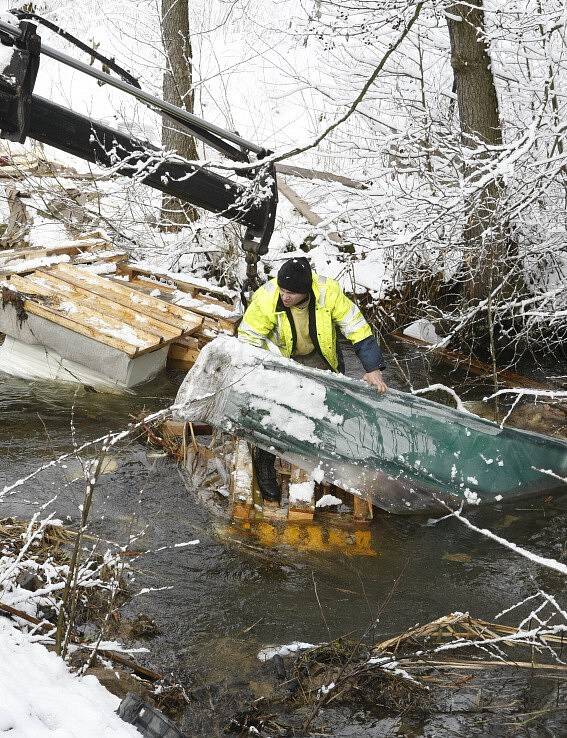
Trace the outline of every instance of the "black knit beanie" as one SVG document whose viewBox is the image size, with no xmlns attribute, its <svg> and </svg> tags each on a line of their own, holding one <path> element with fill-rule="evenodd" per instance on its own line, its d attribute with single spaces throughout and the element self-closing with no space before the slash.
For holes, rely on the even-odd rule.
<svg viewBox="0 0 567 738">
<path fill-rule="evenodd" d="M 280 267 L 277 277 L 277 282 L 280 288 L 296 293 L 306 294 L 311 291 L 312 279 L 312 273 L 310 264 L 306 257 L 289 259 Z"/>
</svg>

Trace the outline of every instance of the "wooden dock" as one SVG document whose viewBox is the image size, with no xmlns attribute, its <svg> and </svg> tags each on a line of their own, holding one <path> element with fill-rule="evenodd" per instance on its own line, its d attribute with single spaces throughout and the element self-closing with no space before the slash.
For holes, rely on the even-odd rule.
<svg viewBox="0 0 567 738">
<path fill-rule="evenodd" d="M 112 249 L 112 244 L 96 235 L 51 247 L 0 252 L 0 279 L 3 283 L 0 316 L 0 332 L 10 338 L 0 350 L 0 366 L 7 370 L 11 364 L 29 364 L 29 378 L 44 378 L 87 383 L 102 389 L 105 384 L 128 388 L 148 379 L 166 366 L 186 372 L 195 362 L 202 347 L 221 333 L 235 335 L 240 316 L 229 291 L 207 285 L 203 280 L 192 280 L 189 275 L 174 275 L 126 261 L 126 254 Z M 47 351 L 46 370 L 41 369 L 42 348 Z M 25 367 L 20 367 L 18 376 L 27 376 Z M 142 355 L 149 355 L 145 361 L 139 360 Z"/>
</svg>

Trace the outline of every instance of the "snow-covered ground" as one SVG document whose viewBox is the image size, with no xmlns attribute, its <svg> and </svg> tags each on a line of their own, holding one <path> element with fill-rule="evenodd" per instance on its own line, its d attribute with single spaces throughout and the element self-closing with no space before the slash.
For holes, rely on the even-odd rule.
<svg viewBox="0 0 567 738">
<path fill-rule="evenodd" d="M 6 619 L 0 617 L 0 734 L 6 734 L 13 738 L 105 738 L 139 738 L 140 734 L 135 727 L 124 722 L 114 713 L 121 701 L 103 688 L 95 677 L 90 675 L 80 677 L 71 673 L 62 659 L 37 642 L 35 638 L 19 630 Z"/>
</svg>

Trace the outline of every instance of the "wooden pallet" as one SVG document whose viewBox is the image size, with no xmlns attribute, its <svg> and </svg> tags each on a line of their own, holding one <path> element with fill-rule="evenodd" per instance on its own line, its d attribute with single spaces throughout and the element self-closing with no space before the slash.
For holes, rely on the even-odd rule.
<svg viewBox="0 0 567 738">
<path fill-rule="evenodd" d="M 118 350 L 132 357 L 154 350 L 192 333 L 202 326 L 202 318 L 185 309 L 164 302 L 154 297 L 140 295 L 126 286 L 114 283 L 80 268 L 66 264 L 61 264 L 51 268 L 38 270 L 26 276 L 12 275 L 8 285 L 22 295 L 24 312 L 35 315 Z"/>
<path fill-rule="evenodd" d="M 126 261 L 128 257 L 126 252 L 114 248 L 112 244 L 104 237 L 96 233 L 90 236 L 42 248 L 14 249 L 0 251 L 0 275 L 7 276 L 14 274 L 24 275 L 35 271 L 38 267 L 38 259 L 43 262 L 45 267 L 63 262 L 81 264 L 119 264 Z"/>
<path fill-rule="evenodd" d="M 235 293 L 228 289 L 211 285 L 205 284 L 201 281 L 192 279 L 188 274 L 174 274 L 166 270 L 162 270 L 157 267 L 150 267 L 138 264 L 134 262 L 129 262 L 121 266 L 120 273 L 132 280 L 145 278 L 155 287 L 169 286 L 171 288 L 195 295 L 204 294 L 212 296 L 230 304 Z"/>
<path fill-rule="evenodd" d="M 113 278 L 113 282 L 125 285 L 142 294 L 151 295 L 157 292 L 160 299 L 171 305 L 177 305 L 182 308 L 202 317 L 202 324 L 198 329 L 173 342 L 168 357 L 168 366 L 179 371 L 188 371 L 194 364 L 202 348 L 220 334 L 235 335 L 241 318 L 240 314 L 235 308 L 231 299 L 232 293 L 225 289 L 203 284 L 199 281 L 192 281 L 188 275 L 176 275 L 129 262 L 119 265 L 120 278 Z"/>
<path fill-rule="evenodd" d="M 293 485 L 310 482 L 310 475 L 300 468 L 279 459 L 276 460 L 276 469 L 283 498 L 288 498 L 288 505 L 273 509 L 262 505 L 262 498 L 256 480 L 249 445 L 240 438 L 236 442 L 230 475 L 231 515 L 233 520 L 252 520 L 259 519 L 293 523 L 308 524 L 323 520 L 327 523 L 343 525 L 362 526 L 368 525 L 374 516 L 371 502 L 326 483 L 313 484 L 313 492 L 310 498 L 293 499 L 289 492 Z M 344 514 L 327 513 L 318 509 L 315 502 L 328 492 L 336 496 L 351 507 L 352 512 Z"/>
<path fill-rule="evenodd" d="M 338 496 L 352 507 L 351 513 L 326 512 L 316 508 L 312 499 L 313 515 L 295 516 L 285 505 L 270 511 L 262 505 L 262 498 L 257 486 L 250 448 L 244 439 L 226 438 L 217 447 L 213 429 L 209 426 L 199 427 L 195 424 L 166 421 L 153 437 L 170 454 L 179 459 L 190 473 L 189 478 L 206 488 L 220 484 L 220 475 L 199 476 L 199 466 L 207 466 L 210 459 L 231 460 L 228 467 L 229 485 L 230 522 L 226 527 L 226 534 L 233 540 L 235 530 L 250 536 L 265 546 L 290 545 L 304 550 L 319 551 L 339 550 L 351 555 L 377 556 L 370 522 L 372 518 L 372 507 L 367 501 L 353 497 L 346 492 L 327 485 L 316 485 L 315 499 L 329 492 Z M 276 466 L 285 498 L 290 478 L 301 481 L 306 477 L 305 472 L 277 459 Z M 199 435 L 212 437 L 208 444 Z M 222 526 L 216 530 L 222 535 Z"/>
</svg>

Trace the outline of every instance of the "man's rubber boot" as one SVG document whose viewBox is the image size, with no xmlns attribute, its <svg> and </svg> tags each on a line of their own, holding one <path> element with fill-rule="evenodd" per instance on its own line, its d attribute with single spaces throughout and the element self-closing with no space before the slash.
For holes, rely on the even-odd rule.
<svg viewBox="0 0 567 738">
<path fill-rule="evenodd" d="M 279 506 L 281 499 L 281 491 L 278 486 L 276 473 L 274 465 L 275 459 L 275 455 L 256 447 L 254 454 L 254 466 L 257 482 L 264 501 L 270 503 L 274 503 Z"/>
</svg>

